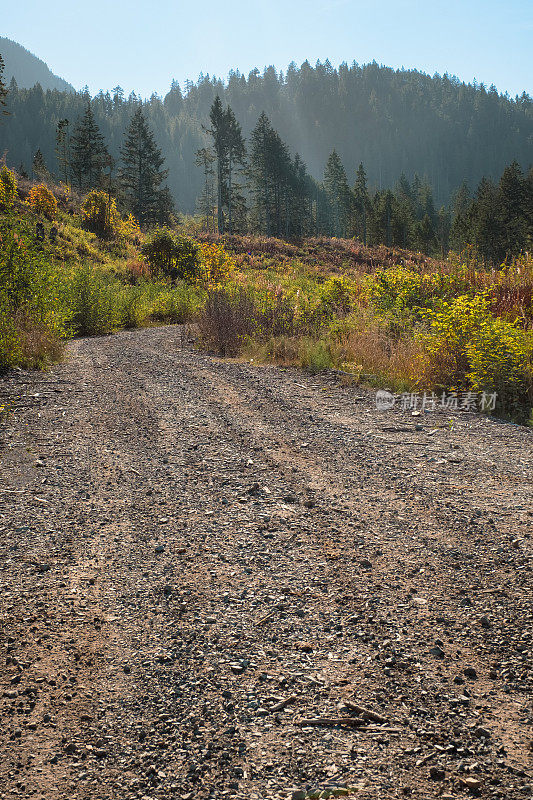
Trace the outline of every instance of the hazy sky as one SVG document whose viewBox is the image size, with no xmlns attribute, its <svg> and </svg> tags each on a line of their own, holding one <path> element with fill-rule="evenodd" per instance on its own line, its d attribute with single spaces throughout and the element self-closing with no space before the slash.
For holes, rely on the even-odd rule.
<svg viewBox="0 0 533 800">
<path fill-rule="evenodd" d="M 196 80 L 200 72 L 225 77 L 231 68 L 247 73 L 250 69 L 272 64 L 283 71 L 293 59 L 296 63 L 329 59 L 335 67 L 343 61 L 365 63 L 373 60 L 394 67 L 418 68 L 431 74 L 449 72 L 465 80 L 492 83 L 512 96 L 525 90 L 533 95 L 533 0 L 346 0 L 216 0 L 196 2 L 176 0 L 25 0 L 3 0 L 1 34 L 17 41 L 44 60 L 54 72 L 80 88 L 87 83 L 92 93 L 118 85 L 147 97 L 154 91 L 165 94 L 173 77 L 182 84 L 187 77 Z"/>
</svg>

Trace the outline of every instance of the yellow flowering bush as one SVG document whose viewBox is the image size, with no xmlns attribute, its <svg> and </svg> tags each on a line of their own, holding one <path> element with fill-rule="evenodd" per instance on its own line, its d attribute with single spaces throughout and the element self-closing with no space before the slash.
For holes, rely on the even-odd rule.
<svg viewBox="0 0 533 800">
<path fill-rule="evenodd" d="M 199 261 L 198 282 L 207 287 L 211 287 L 223 284 L 227 282 L 235 271 L 235 262 L 222 246 L 214 243 L 203 243 L 199 245 L 200 257 Z"/>
<path fill-rule="evenodd" d="M 58 212 L 58 208 L 57 201 L 54 195 L 45 184 L 40 184 L 32 187 L 30 191 L 26 202 L 34 212 L 45 217 L 50 220 L 56 219 Z"/>
</svg>

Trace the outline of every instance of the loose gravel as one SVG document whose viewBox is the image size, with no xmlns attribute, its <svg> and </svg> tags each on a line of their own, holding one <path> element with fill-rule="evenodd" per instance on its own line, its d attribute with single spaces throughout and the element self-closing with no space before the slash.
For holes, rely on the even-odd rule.
<svg viewBox="0 0 533 800">
<path fill-rule="evenodd" d="M 533 782 L 532 711 L 533 600 L 532 545 L 533 431 L 470 413 L 377 411 L 373 392 L 341 386 L 337 378 L 224 361 L 195 351 L 178 327 L 145 330 L 71 342 L 67 360 L 48 374 L 12 373 L 0 389 L 11 411 L 1 423 L 0 502 L 0 799 L 20 797 L 42 800 L 201 800 L 212 797 L 245 800 L 354 796 L 364 800 L 485 797 L 511 800 L 530 797 Z"/>
</svg>

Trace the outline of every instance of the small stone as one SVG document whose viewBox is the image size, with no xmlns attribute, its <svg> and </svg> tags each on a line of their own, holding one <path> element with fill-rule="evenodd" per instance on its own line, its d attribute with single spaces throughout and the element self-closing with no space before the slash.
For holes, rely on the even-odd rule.
<svg viewBox="0 0 533 800">
<path fill-rule="evenodd" d="M 465 788 L 466 788 L 470 791 L 477 791 L 482 788 L 482 781 L 476 778 L 472 777 L 468 777 L 461 780 Z"/>
<path fill-rule="evenodd" d="M 283 497 L 283 501 L 288 504 L 297 504 L 298 502 L 298 498 L 296 495 L 292 494 L 288 494 Z"/>
<path fill-rule="evenodd" d="M 313 645 L 309 642 L 299 642 L 297 646 L 299 650 L 300 650 L 305 653 L 309 653 L 313 651 Z"/>
<path fill-rule="evenodd" d="M 491 738 L 491 732 L 483 727 L 479 725 L 474 731 L 474 735 L 478 738 L 484 738 L 488 739 Z"/>
<path fill-rule="evenodd" d="M 463 674 L 467 677 L 474 679 L 478 678 L 477 677 L 477 673 L 476 669 L 470 666 L 468 667 L 467 667 L 463 670 Z"/>
<path fill-rule="evenodd" d="M 372 569 L 372 563 L 367 559 L 362 559 L 360 562 L 361 567 L 365 569 Z"/>
<path fill-rule="evenodd" d="M 96 748 L 94 751 L 95 756 L 98 758 L 102 758 L 107 756 L 108 754 L 107 750 L 106 750 L 102 748 Z"/>
<path fill-rule="evenodd" d="M 437 658 L 442 659 L 445 657 L 445 653 L 440 646 L 436 646 L 432 648 L 431 648 L 429 652 Z"/>
<path fill-rule="evenodd" d="M 433 765 L 430 769 L 430 779 L 437 781 L 445 781 L 445 773 L 444 769 Z"/>
<path fill-rule="evenodd" d="M 155 547 L 155 551 L 156 553 L 160 553 L 164 552 L 166 546 L 164 544 L 160 544 Z"/>
<path fill-rule="evenodd" d="M 231 669 L 234 674 L 239 675 L 243 673 L 244 671 L 244 666 L 238 663 L 229 664 Z"/>
<path fill-rule="evenodd" d="M 492 625 L 490 621 L 486 615 L 485 615 L 481 617 L 480 622 L 481 627 L 485 628 L 487 629 L 492 627 Z"/>
</svg>

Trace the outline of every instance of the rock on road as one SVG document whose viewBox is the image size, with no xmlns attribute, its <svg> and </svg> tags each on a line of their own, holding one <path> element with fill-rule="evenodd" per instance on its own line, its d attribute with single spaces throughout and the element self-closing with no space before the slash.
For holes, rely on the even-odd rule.
<svg viewBox="0 0 533 800">
<path fill-rule="evenodd" d="M 510 800 L 532 796 L 533 507 L 531 501 L 533 431 L 472 414 L 436 412 L 414 417 L 406 411 L 376 411 L 373 392 L 341 387 L 335 378 L 219 360 L 191 349 L 178 327 L 152 329 L 70 342 L 66 361 L 47 374 L 12 373 L 0 389 L 11 412 L 1 423 L 0 544 L 0 797 L 46 800 L 170 800 L 296 798 L 349 794 L 365 800 L 483 797 Z"/>
</svg>

